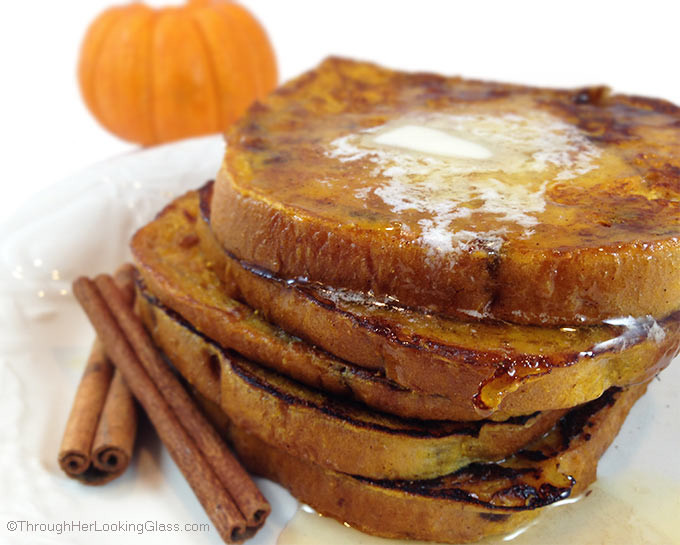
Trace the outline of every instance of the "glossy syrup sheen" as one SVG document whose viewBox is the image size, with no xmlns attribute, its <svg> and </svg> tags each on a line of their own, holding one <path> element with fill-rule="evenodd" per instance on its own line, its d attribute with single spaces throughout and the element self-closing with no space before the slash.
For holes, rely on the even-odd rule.
<svg viewBox="0 0 680 545">
<path fill-rule="evenodd" d="M 504 322 L 467 322 L 414 311 L 373 300 L 350 296 L 346 292 L 307 282 L 285 281 L 286 287 L 296 287 L 308 295 L 315 304 L 320 304 L 333 311 L 343 313 L 370 330 L 402 346 L 431 351 L 442 358 L 463 359 L 470 364 L 496 365 L 496 371 L 480 384 L 474 401 L 480 413 L 498 408 L 506 395 L 514 391 L 525 381 L 549 374 L 555 368 L 568 367 L 586 359 L 617 353 L 644 344 L 653 354 L 654 361 L 639 378 L 640 382 L 648 380 L 664 369 L 677 354 L 679 345 L 680 310 L 658 322 L 649 316 L 611 320 L 598 326 L 550 328 L 517 325 Z M 250 267 L 251 272 L 282 284 L 281 279 L 259 269 Z M 628 365 L 633 368 L 635 359 L 629 355 Z"/>
<path fill-rule="evenodd" d="M 606 480 L 592 485 L 578 497 L 571 497 L 542 508 L 539 517 L 509 534 L 486 538 L 478 543 L 485 545 L 494 545 L 508 542 L 526 545 L 544 544 L 559 545 L 568 543 L 609 545 L 627 543 L 639 545 L 664 544 L 671 545 L 679 541 L 677 521 L 673 514 L 678 506 L 680 483 L 654 476 L 653 470 L 643 473 L 628 473 L 622 481 L 613 482 Z M 410 543 L 408 541 L 386 540 L 364 535 L 342 524 L 320 517 L 312 510 L 303 506 L 280 535 L 277 545 L 304 545 L 315 542 L 331 545 L 338 543 L 358 543 L 369 545 Z M 569 436 L 587 427 L 588 411 L 584 411 L 562 427 L 562 432 Z M 543 452 L 549 452 L 553 443 L 559 448 L 560 438 L 553 432 L 545 436 Z"/>
<path fill-rule="evenodd" d="M 577 498 L 560 503 L 545 509 L 544 513 L 525 527 L 508 535 L 488 538 L 478 541 L 478 545 L 620 545 L 624 544 L 647 545 L 680 545 L 680 525 L 676 510 L 680 507 L 680 483 L 667 481 L 657 476 L 651 484 L 649 475 L 634 475 L 620 482 L 598 481 L 584 494 Z M 320 515 L 307 506 L 301 506 L 278 537 L 277 545 L 344 545 L 350 543 L 357 545 L 423 545 L 430 542 L 388 539 L 367 535 L 337 521 Z"/>
<path fill-rule="evenodd" d="M 406 242 L 415 241 L 439 251 L 467 250 L 472 241 L 482 238 L 489 249 L 497 250 L 504 241 L 534 249 L 612 246 L 639 240 L 651 242 L 677 236 L 680 232 L 678 192 L 680 185 L 680 109 L 665 102 L 607 93 L 602 87 L 578 92 L 538 89 L 425 75 L 413 75 L 339 62 L 335 70 L 319 71 L 280 89 L 263 105 L 259 105 L 228 137 L 227 166 L 237 184 L 286 207 L 342 225 L 369 230 L 392 231 Z M 427 131 L 442 133 L 428 154 L 417 141 L 410 147 L 404 129 L 410 129 L 416 141 Z M 452 155 L 441 152 L 448 134 Z"/>
<path fill-rule="evenodd" d="M 376 337 L 400 347 L 430 353 L 443 360 L 462 360 L 470 366 L 494 366 L 488 377 L 480 381 L 474 402 L 481 415 L 497 409 L 506 395 L 516 390 L 526 381 L 550 374 L 554 368 L 565 368 L 586 360 L 623 353 L 627 355 L 627 369 L 645 368 L 645 372 L 638 374 L 634 382 L 646 381 L 663 369 L 677 352 L 679 340 L 680 313 L 676 312 L 657 322 L 649 316 L 610 320 L 600 325 L 572 327 L 544 327 L 521 325 L 498 321 L 479 322 L 448 318 L 399 306 L 389 298 L 379 298 L 366 293 L 334 288 L 300 278 L 286 280 L 265 269 L 237 260 L 238 265 L 256 277 L 276 285 L 283 291 L 295 290 L 302 294 L 313 307 L 323 307 L 328 313 L 347 317 L 357 331 L 367 330 Z M 209 230 L 212 193 L 212 183 L 207 183 L 200 191 L 200 214 Z M 224 261 L 225 254 L 205 228 L 202 232 L 202 245 L 216 262 Z M 637 347 L 648 355 L 643 360 L 627 349 Z M 313 339 L 314 343 L 326 347 L 323 342 Z M 371 366 L 371 362 L 362 361 L 362 365 Z M 338 356 L 348 358 L 344 353 Z"/>
<path fill-rule="evenodd" d="M 477 542 L 481 545 L 500 545 L 504 543 L 515 545 L 618 545 L 622 544 L 649 545 L 680 545 L 680 527 L 676 513 L 680 505 L 680 481 L 658 474 L 652 467 L 639 471 L 630 469 L 613 481 L 610 476 L 597 481 L 581 494 L 542 507 L 539 516 L 508 534 L 488 537 Z M 277 545 L 304 545 L 322 543 L 329 545 L 352 543 L 363 545 L 393 545 L 421 544 L 426 542 L 378 538 L 361 533 L 349 525 L 321 516 L 308 506 L 302 505 L 278 537 Z M 588 411 L 583 410 L 562 427 L 562 432 L 572 436 L 587 426 Z M 563 443 L 554 429 L 539 443 L 544 443 L 542 452 L 547 452 Z"/>
<path fill-rule="evenodd" d="M 662 342 L 668 335 L 675 338 L 680 320 L 680 311 L 658 321 L 648 316 L 607 320 L 598 325 L 573 327 L 547 327 L 520 325 L 499 321 L 478 321 L 477 316 L 470 316 L 471 320 L 456 319 L 401 306 L 389 298 L 379 298 L 367 293 L 332 287 L 300 278 L 286 280 L 263 268 L 238 260 L 239 265 L 253 274 L 287 288 L 299 290 L 316 304 L 356 317 L 358 321 L 375 331 L 379 331 L 406 344 L 415 344 L 421 339 L 431 351 L 441 347 L 443 357 L 446 350 L 466 354 L 471 362 L 476 359 L 473 353 L 484 352 L 484 360 L 510 361 L 517 355 L 516 367 L 521 367 L 523 363 L 534 368 L 543 364 L 551 366 L 568 365 L 580 357 L 591 357 L 607 351 L 620 351 L 649 339 L 657 343 Z M 189 198 L 185 204 L 191 209 L 191 217 L 200 216 L 209 229 L 213 182 L 208 182 L 198 190 L 200 202 L 198 208 Z M 213 238 L 201 241 L 204 246 L 216 247 L 215 252 L 222 252 Z M 233 254 L 225 253 L 233 259 Z"/>
</svg>

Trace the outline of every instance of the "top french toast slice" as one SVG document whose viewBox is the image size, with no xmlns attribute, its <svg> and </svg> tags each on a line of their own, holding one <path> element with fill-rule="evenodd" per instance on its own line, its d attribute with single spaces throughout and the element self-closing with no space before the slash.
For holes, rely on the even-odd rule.
<svg viewBox="0 0 680 545">
<path fill-rule="evenodd" d="M 217 240 L 233 255 L 280 276 L 368 293 L 381 300 L 452 316 L 485 317 L 526 324 L 575 325 L 626 315 L 663 317 L 677 308 L 680 301 L 680 198 L 680 108 L 661 100 L 610 94 L 602 87 L 573 90 L 553 90 L 392 71 L 365 63 L 331 58 L 257 103 L 227 134 L 227 153 L 216 183 L 211 222 Z"/>
</svg>

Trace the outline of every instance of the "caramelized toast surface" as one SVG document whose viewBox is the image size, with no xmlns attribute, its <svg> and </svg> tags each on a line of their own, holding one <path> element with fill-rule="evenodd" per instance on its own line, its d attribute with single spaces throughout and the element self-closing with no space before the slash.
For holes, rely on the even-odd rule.
<svg viewBox="0 0 680 545">
<path fill-rule="evenodd" d="M 211 400 L 218 403 L 226 415 L 239 426 L 253 433 L 266 442 L 324 467 L 350 474 L 379 479 L 414 479 L 431 478 L 452 472 L 473 462 L 501 460 L 551 429 L 566 411 L 549 411 L 503 422 L 431 422 L 401 419 L 378 412 L 307 387 L 237 356 L 198 332 L 177 314 L 155 303 L 142 292 L 139 297 L 138 310 L 154 341 L 186 379 Z"/>
<path fill-rule="evenodd" d="M 138 231 L 131 244 L 137 265 L 148 288 L 162 303 L 179 313 L 209 337 L 255 361 L 312 386 L 354 398 L 380 410 L 404 416 L 441 419 L 476 420 L 491 416 L 500 420 L 541 410 L 568 408 L 595 398 L 612 385 L 621 386 L 647 380 L 666 366 L 678 349 L 679 336 L 677 319 L 660 325 L 653 322 L 562 329 L 504 324 L 479 324 L 393 311 L 340 301 L 253 273 L 234 265 L 219 248 L 210 251 L 211 237 L 199 214 L 197 194 L 192 192 L 174 201 L 157 219 Z M 258 312 L 224 294 L 239 295 L 237 290 Z M 313 343 L 335 353 L 337 357 L 313 347 Z M 268 318 L 283 326 L 283 330 L 271 325 Z"/>
<path fill-rule="evenodd" d="M 146 288 L 164 304 L 180 314 L 202 332 L 225 346 L 233 349 L 249 359 L 269 367 L 308 385 L 363 402 L 370 406 L 402 417 L 443 420 L 478 420 L 484 417 L 474 410 L 468 400 L 456 402 L 439 395 L 430 395 L 410 390 L 386 378 L 382 373 L 352 364 L 320 350 L 264 320 L 260 313 L 228 296 L 235 288 L 223 283 L 215 273 L 214 266 L 203 253 L 197 228 L 199 219 L 197 194 L 191 192 L 168 205 L 155 220 L 138 231 L 131 244 L 132 252 Z M 509 416 L 500 411 L 493 415 L 501 421 Z"/>
<path fill-rule="evenodd" d="M 543 408 L 569 407 L 594 399 L 612 385 L 622 386 L 647 381 L 665 367 L 677 353 L 680 346 L 680 314 L 676 313 L 659 322 L 649 318 L 619 320 L 596 326 L 566 327 L 547 327 L 463 321 L 369 302 L 357 295 L 315 284 L 290 282 L 228 256 L 215 241 L 205 219 L 209 218 L 211 194 L 209 184 L 200 191 L 203 221 L 197 224 L 201 244 L 223 280 L 238 289 L 237 296 L 282 328 L 344 359 L 372 369 L 384 370 L 387 376 L 408 387 L 453 398 L 466 395 L 474 399 L 479 412 L 502 409 L 519 415 Z"/>
<path fill-rule="evenodd" d="M 288 83 L 257 105 L 227 134 L 227 152 L 216 185 L 211 227 L 222 246 L 238 257 L 286 279 L 304 279 L 329 286 L 373 293 L 376 297 L 453 316 L 470 315 L 501 319 L 517 323 L 571 325 L 630 315 L 662 317 L 680 307 L 680 238 L 680 108 L 663 101 L 608 93 L 607 89 L 553 90 L 398 72 L 359 62 L 330 58 L 317 68 Z"/>
<path fill-rule="evenodd" d="M 293 495 L 319 512 L 368 533 L 385 537 L 457 543 L 474 541 L 486 536 L 510 533 L 539 514 L 542 508 L 567 497 L 578 497 L 595 480 L 598 461 L 618 432 L 633 404 L 645 391 L 647 385 L 638 385 L 627 390 L 609 392 L 601 398 L 567 414 L 551 432 L 524 451 L 498 464 L 473 464 L 452 474 L 429 480 L 380 480 L 360 478 L 323 468 L 270 445 L 229 421 L 217 406 L 208 402 L 204 405 L 216 426 L 224 431 L 248 469 L 278 482 L 289 489 Z"/>
</svg>

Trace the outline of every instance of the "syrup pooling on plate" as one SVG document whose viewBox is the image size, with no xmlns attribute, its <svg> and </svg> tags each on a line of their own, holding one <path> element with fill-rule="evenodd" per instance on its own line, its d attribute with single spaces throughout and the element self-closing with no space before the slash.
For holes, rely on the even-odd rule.
<svg viewBox="0 0 680 545">
<path fill-rule="evenodd" d="M 312 508 L 306 505 L 300 505 L 294 516 L 286 525 L 278 537 L 275 545 L 345 545 L 349 544 L 358 545 L 436 545 L 435 543 L 418 541 L 389 539 L 368 535 L 353 528 L 347 523 L 341 523 L 331 518 L 322 516 Z"/>
<path fill-rule="evenodd" d="M 520 236 L 529 236 L 538 222 L 537 214 L 546 210 L 545 189 L 550 181 L 570 180 L 598 167 L 594 161 L 602 151 L 591 143 L 579 129 L 539 110 L 530 115 L 487 113 L 452 115 L 429 113 L 412 114 L 394 119 L 383 124 L 339 137 L 331 142 L 326 154 L 343 162 L 368 161 L 373 167 L 354 193 L 355 198 L 365 201 L 372 195 L 381 199 L 396 217 L 411 209 L 424 215 L 418 222 L 420 233 L 418 241 L 436 253 L 467 252 L 474 241 L 485 240 L 489 249 L 498 252 L 509 229 L 519 230 Z M 452 229 L 453 222 L 465 219 L 466 229 Z"/>
<path fill-rule="evenodd" d="M 613 531 L 612 524 L 625 525 L 625 520 L 616 520 L 616 516 L 624 512 L 618 508 L 622 502 L 606 503 L 603 508 L 612 507 L 603 518 L 593 516 L 592 507 L 600 507 L 587 499 L 592 495 L 582 483 L 582 488 L 571 488 L 586 494 L 578 496 L 570 494 L 570 487 L 554 489 L 549 502 L 533 504 L 533 499 L 526 495 L 526 508 L 533 509 L 540 506 L 540 511 L 534 513 L 544 517 L 535 526 L 529 525 L 509 534 L 489 538 L 481 543 L 494 544 L 516 539 L 521 543 L 561 543 L 562 537 L 572 539 L 574 543 L 597 543 L 605 541 L 602 537 Z M 499 464 L 503 471 L 530 469 L 519 482 L 536 470 L 536 475 L 549 476 L 548 482 L 559 482 L 552 476 L 559 475 L 569 464 L 561 464 L 560 452 L 598 441 L 596 433 L 598 413 L 609 410 L 622 398 L 633 393 L 613 389 L 599 399 L 578 408 L 566 416 L 560 424 L 543 438 L 530 445 L 527 451 L 521 451 Z M 321 523 L 316 519 L 302 515 L 293 520 L 290 531 L 284 531 L 278 545 L 289 544 L 293 538 L 304 538 L 305 532 L 304 524 L 321 525 L 320 531 L 330 530 L 335 539 L 343 535 L 348 543 L 355 534 L 344 529 L 349 525 Z M 505 508 L 513 509 L 513 503 L 505 503 L 503 495 L 493 494 L 493 502 L 497 509 L 496 514 L 502 514 Z M 652 518 L 647 521 L 645 536 L 659 537 L 664 534 L 652 527 Z M 584 526 L 590 530 L 605 531 L 596 534 L 599 540 L 589 541 L 582 538 L 591 532 L 582 532 Z M 538 489 L 531 486 L 515 486 L 513 490 L 537 493 Z M 556 517 L 552 508 L 573 503 L 578 503 L 563 511 L 559 510 Z M 560 520 L 568 520 L 570 525 L 582 521 L 581 525 L 567 532 L 568 525 L 562 524 Z M 569 475 L 561 474 L 562 478 L 574 485 L 576 481 Z M 589 508 L 584 511 L 579 510 L 579 505 L 583 502 L 589 503 Z M 596 524 L 589 527 L 582 517 L 587 517 Z M 503 473 L 490 472 L 491 481 Z M 366 543 L 389 543 L 369 538 Z M 635 396 L 640 395 L 645 388 L 638 387 Z M 453 486 L 460 484 L 461 480 L 453 478 Z M 667 484 L 663 489 L 670 491 L 674 488 Z M 319 542 L 335 543 L 331 539 Z M 307 509 L 304 515 L 314 513 Z M 541 491 L 549 486 L 540 486 Z M 614 520 L 607 520 L 608 515 Z"/>
<path fill-rule="evenodd" d="M 650 481 L 649 475 L 624 475 L 616 483 L 609 480 L 599 480 L 585 493 L 576 498 L 570 498 L 547 507 L 542 514 L 527 525 L 507 535 L 486 538 L 476 543 L 480 545 L 575 545 L 593 545 L 634 543 L 638 545 L 680 544 L 680 523 L 676 515 L 680 493 L 680 483 L 667 481 L 658 476 Z M 278 537 L 277 545 L 343 545 L 350 543 L 357 545 L 420 545 L 424 542 L 385 539 L 363 534 L 347 525 L 320 515 L 307 505 L 301 505 Z"/>
<path fill-rule="evenodd" d="M 348 523 L 342 523 L 318 513 L 312 508 L 304 504 L 299 506 L 297 511 L 278 537 L 276 545 L 317 545 L 321 543 L 325 545 L 345 545 L 351 543 L 355 545 L 438 545 L 433 542 L 382 538 L 363 533 L 355 529 Z M 551 523 L 543 519 L 559 517 L 565 513 L 553 513 L 553 509 L 575 503 L 583 499 L 582 495 L 578 498 L 563 500 L 545 508 L 550 511 L 541 515 L 539 519 L 534 519 L 526 525 L 506 535 L 497 536 L 486 538 L 476 542 L 480 545 L 498 545 L 509 542 L 526 545 L 546 545 L 546 532 L 530 531 L 528 539 L 523 535 L 538 524 Z M 535 540 L 532 534 L 537 534 Z M 573 520 L 573 515 L 568 519 Z"/>
</svg>

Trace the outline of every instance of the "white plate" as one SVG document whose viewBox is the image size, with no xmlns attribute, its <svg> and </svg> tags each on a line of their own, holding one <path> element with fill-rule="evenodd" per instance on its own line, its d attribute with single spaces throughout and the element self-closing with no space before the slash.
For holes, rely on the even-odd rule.
<svg viewBox="0 0 680 545">
<path fill-rule="evenodd" d="M 102 163 L 62 182 L 20 210 L 0 232 L 0 504 L 0 543 L 62 544 L 97 543 L 178 543 L 211 544 L 222 543 L 214 529 L 186 532 L 153 531 L 153 524 L 208 523 L 206 515 L 166 452 L 150 433 L 139 442 L 132 466 L 124 476 L 104 487 L 90 488 L 66 478 L 57 467 L 56 456 L 73 395 L 94 334 L 71 296 L 70 283 L 76 276 L 112 270 L 129 257 L 127 243 L 134 230 L 151 219 L 172 197 L 200 185 L 215 175 L 224 150 L 220 137 L 207 137 L 144 150 Z M 616 491 L 637 518 L 656 523 L 663 513 L 680 513 L 680 463 L 676 462 L 680 444 L 680 401 L 676 398 L 680 377 L 680 364 L 675 363 L 653 382 L 648 394 L 635 406 L 621 433 L 600 464 L 601 481 L 619 484 Z M 249 544 L 274 545 L 280 532 L 298 505 L 286 491 L 271 482 L 258 480 L 274 509 L 264 529 Z M 58 523 L 98 524 L 96 531 L 63 528 L 60 534 Z M 27 523 L 53 525 L 29 531 Z M 18 521 L 19 530 L 11 531 L 11 521 Z M 119 526 L 118 530 L 105 531 L 105 525 Z M 617 543 L 604 537 L 598 543 Z"/>
</svg>

